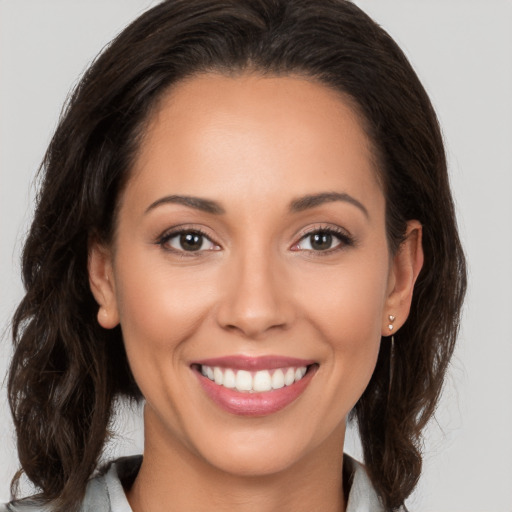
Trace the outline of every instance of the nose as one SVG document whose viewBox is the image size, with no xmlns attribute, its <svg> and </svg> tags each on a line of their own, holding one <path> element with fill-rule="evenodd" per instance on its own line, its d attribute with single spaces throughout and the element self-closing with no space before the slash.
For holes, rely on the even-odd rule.
<svg viewBox="0 0 512 512">
<path fill-rule="evenodd" d="M 289 294 L 285 269 L 273 258 L 259 252 L 242 255 L 230 263 L 221 286 L 224 290 L 223 299 L 217 310 L 217 320 L 220 326 L 224 329 L 237 332 L 248 338 L 256 339 L 262 337 L 271 330 L 282 329 L 287 329 L 293 320 L 294 310 Z"/>
</svg>

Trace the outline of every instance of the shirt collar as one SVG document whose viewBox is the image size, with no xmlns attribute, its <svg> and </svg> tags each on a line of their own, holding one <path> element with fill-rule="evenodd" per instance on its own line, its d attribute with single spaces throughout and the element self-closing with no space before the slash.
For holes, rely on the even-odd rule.
<svg viewBox="0 0 512 512">
<path fill-rule="evenodd" d="M 363 465 L 348 455 L 344 453 L 344 464 L 351 476 L 351 487 L 349 493 L 346 512 L 386 512 L 375 490 Z M 133 512 L 126 497 L 121 481 L 134 478 L 139 470 L 142 460 L 142 456 L 133 456 L 119 459 L 112 464 L 107 472 L 104 476 L 104 480 L 110 503 L 110 508 L 109 512 Z"/>
</svg>

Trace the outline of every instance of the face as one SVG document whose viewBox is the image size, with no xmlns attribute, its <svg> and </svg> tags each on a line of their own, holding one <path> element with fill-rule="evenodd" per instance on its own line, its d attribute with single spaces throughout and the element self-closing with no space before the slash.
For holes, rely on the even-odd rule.
<svg viewBox="0 0 512 512">
<path fill-rule="evenodd" d="M 146 400 L 145 423 L 147 443 L 162 454 L 171 447 L 216 468 L 236 474 L 263 475 L 290 468 L 319 451 L 341 453 L 346 418 L 368 384 L 376 363 L 381 337 L 388 334 L 389 315 L 396 316 L 395 329 L 407 314 L 414 249 L 395 259 L 388 250 L 385 228 L 385 200 L 377 175 L 369 141 L 354 110 L 339 94 L 317 83 L 296 77 L 273 78 L 248 75 L 234 78 L 211 74 L 195 77 L 174 87 L 162 100 L 147 129 L 129 181 L 121 197 L 116 238 L 111 248 L 94 246 L 90 259 L 91 286 L 100 305 L 99 322 L 107 328 L 120 322 L 131 370 Z"/>
</svg>

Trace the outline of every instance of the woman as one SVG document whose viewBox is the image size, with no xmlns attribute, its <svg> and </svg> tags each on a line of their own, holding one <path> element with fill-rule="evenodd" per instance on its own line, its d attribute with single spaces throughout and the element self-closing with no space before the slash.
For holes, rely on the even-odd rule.
<svg viewBox="0 0 512 512">
<path fill-rule="evenodd" d="M 454 343 L 465 285 L 465 267 L 456 228 L 441 136 L 429 99 L 401 51 L 386 33 L 349 1 L 188 1 L 165 1 L 128 26 L 92 66 L 75 91 L 45 157 L 39 201 L 24 253 L 23 270 L 27 292 L 12 323 L 16 348 L 8 381 L 22 470 L 43 491 L 37 499 L 8 505 L 8 510 L 104 510 L 348 510 L 399 510 L 419 479 L 421 431 L 433 413 Z M 107 434 L 115 398 L 145 399 L 145 457 L 118 461 L 93 478 Z M 347 418 L 357 421 L 363 444 L 365 468 L 342 454 Z"/>
</svg>

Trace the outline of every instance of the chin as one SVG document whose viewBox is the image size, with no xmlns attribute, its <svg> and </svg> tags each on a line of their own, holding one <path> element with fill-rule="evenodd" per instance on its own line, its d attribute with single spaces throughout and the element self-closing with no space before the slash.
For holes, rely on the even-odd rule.
<svg viewBox="0 0 512 512">
<path fill-rule="evenodd" d="M 321 428 L 315 432 L 305 420 L 302 430 L 295 421 L 295 427 L 291 427 L 284 421 L 273 422 L 274 429 L 268 426 L 254 425 L 255 420 L 251 418 L 251 428 L 220 432 L 208 442 L 208 438 L 202 437 L 196 448 L 202 459 L 212 466 L 223 472 L 237 476 L 259 478 L 285 472 L 303 464 L 306 459 L 337 450 L 341 456 L 343 449 L 343 443 L 345 428 L 345 421 L 337 425 L 331 433 L 326 429 L 323 433 Z"/>
<path fill-rule="evenodd" d="M 273 445 L 268 445 L 262 448 L 258 443 L 253 447 L 245 447 L 239 450 L 235 447 L 222 453 L 208 454 L 207 462 L 222 472 L 237 476 L 251 478 L 260 478 L 273 475 L 284 472 L 300 462 L 305 455 L 300 447 L 284 450 Z"/>
</svg>

